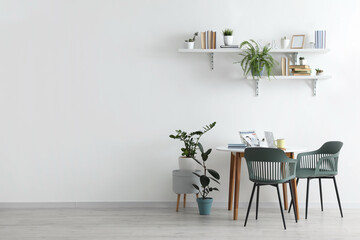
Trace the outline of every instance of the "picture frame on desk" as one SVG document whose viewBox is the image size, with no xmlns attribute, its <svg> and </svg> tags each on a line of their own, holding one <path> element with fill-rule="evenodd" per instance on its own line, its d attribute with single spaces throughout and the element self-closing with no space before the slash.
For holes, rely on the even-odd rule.
<svg viewBox="0 0 360 240">
<path fill-rule="evenodd" d="M 305 34 L 301 34 L 303 35 L 294 35 L 292 36 L 290 48 L 293 49 L 302 49 L 304 48 L 305 38 Z"/>
<path fill-rule="evenodd" d="M 260 147 L 260 141 L 258 137 L 257 136 L 255 131 L 239 131 L 240 136 L 243 142 L 245 143 L 249 146 L 254 147 Z"/>
</svg>

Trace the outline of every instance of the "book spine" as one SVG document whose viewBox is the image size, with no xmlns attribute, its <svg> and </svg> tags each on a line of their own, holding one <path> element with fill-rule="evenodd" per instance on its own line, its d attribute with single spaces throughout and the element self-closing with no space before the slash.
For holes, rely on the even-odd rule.
<svg viewBox="0 0 360 240">
<path fill-rule="evenodd" d="M 205 48 L 208 49 L 208 31 L 206 31 L 205 46 L 206 44 Z"/>
<path fill-rule="evenodd" d="M 204 49 L 205 49 L 205 32 L 201 32 L 201 48 Z"/>
</svg>

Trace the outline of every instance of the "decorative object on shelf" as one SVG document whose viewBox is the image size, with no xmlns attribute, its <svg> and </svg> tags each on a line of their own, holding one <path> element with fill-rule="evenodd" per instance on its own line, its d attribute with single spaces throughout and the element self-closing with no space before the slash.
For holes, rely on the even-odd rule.
<svg viewBox="0 0 360 240">
<path fill-rule="evenodd" d="M 289 67 L 292 71 L 293 76 L 310 76 L 311 74 L 311 69 L 309 65 L 290 65 Z"/>
<path fill-rule="evenodd" d="M 315 47 L 315 43 L 313 42 L 309 42 L 307 48 L 312 49 Z"/>
<path fill-rule="evenodd" d="M 306 65 L 307 61 L 304 57 L 300 57 L 299 59 L 300 65 Z"/>
<path fill-rule="evenodd" d="M 196 36 L 198 36 L 198 32 L 194 33 L 194 34 L 193 38 L 189 38 L 188 40 L 185 40 L 184 47 L 186 49 L 194 49 L 194 44 Z"/>
<path fill-rule="evenodd" d="M 210 182 L 213 181 L 219 184 L 220 176 L 217 171 L 207 168 L 205 164 L 212 150 L 213 149 L 209 149 L 205 152 L 201 144 L 202 143 L 198 143 L 198 146 L 201 153 L 202 163 L 199 161 L 195 159 L 197 163 L 201 165 L 203 169 L 203 175 L 197 174 L 199 173 L 194 172 L 195 175 L 199 177 L 201 186 L 200 186 L 196 184 L 192 184 L 195 189 L 200 193 L 201 197 L 197 199 L 198 207 L 200 215 L 209 215 L 211 212 L 211 208 L 213 200 L 212 198 L 208 197 L 208 194 L 213 191 L 219 191 L 218 188 L 214 187 L 210 187 Z"/>
<path fill-rule="evenodd" d="M 306 35 L 294 35 L 292 36 L 291 45 L 291 49 L 302 49 L 304 48 L 305 36 Z"/>
<path fill-rule="evenodd" d="M 284 49 L 288 49 L 290 45 L 290 39 L 287 39 L 285 35 L 282 39 L 281 37 L 281 48 Z"/>
<path fill-rule="evenodd" d="M 276 139 L 275 141 L 277 148 L 284 150 L 286 150 L 285 145 L 285 139 Z"/>
<path fill-rule="evenodd" d="M 204 49 L 216 49 L 216 32 L 214 31 L 207 31 L 205 32 L 201 32 L 201 48 Z"/>
<path fill-rule="evenodd" d="M 278 49 L 279 47 L 276 41 L 277 40 L 273 40 L 271 44 L 271 49 Z"/>
<path fill-rule="evenodd" d="M 316 73 L 316 76 L 320 76 L 324 74 L 322 73 L 325 72 L 321 69 L 315 69 Z"/>
<path fill-rule="evenodd" d="M 204 127 L 203 126 L 203 130 L 201 130 L 189 133 L 186 132 L 181 130 L 176 130 L 177 135 L 169 135 L 170 138 L 174 139 L 178 139 L 183 142 L 184 142 L 185 147 L 181 148 L 182 154 L 183 155 L 179 157 L 179 169 L 181 170 L 185 170 L 194 171 L 196 167 L 195 157 L 196 153 L 196 149 L 198 145 L 200 139 L 204 134 L 212 129 L 216 124 L 216 122 L 214 122 Z"/>
<path fill-rule="evenodd" d="M 226 46 L 231 45 L 232 45 L 233 41 L 233 35 L 232 37 L 233 31 L 232 29 L 226 29 L 224 30 L 223 31 L 224 39 L 224 43 Z"/>
<path fill-rule="evenodd" d="M 273 68 L 276 62 L 273 58 L 268 52 L 272 49 L 266 45 L 261 49 L 256 41 L 252 40 L 249 41 L 244 41 L 240 44 L 240 48 L 246 46 L 247 48 L 243 51 L 245 52 L 238 54 L 244 57 L 240 62 L 236 62 L 234 63 L 240 63 L 245 75 L 246 77 L 250 71 L 254 80 L 257 76 L 259 78 L 264 74 L 264 70 L 269 79 L 272 74 Z"/>
<path fill-rule="evenodd" d="M 315 31 L 315 48 L 326 48 L 326 31 L 324 30 L 319 30 Z"/>
</svg>

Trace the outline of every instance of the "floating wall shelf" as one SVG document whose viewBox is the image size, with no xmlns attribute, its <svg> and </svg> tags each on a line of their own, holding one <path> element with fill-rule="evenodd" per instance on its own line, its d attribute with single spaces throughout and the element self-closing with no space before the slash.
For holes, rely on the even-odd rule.
<svg viewBox="0 0 360 240">
<path fill-rule="evenodd" d="M 205 53 L 210 55 L 210 62 L 211 70 L 215 69 L 214 68 L 214 53 L 224 54 L 233 53 L 239 54 L 245 51 L 243 49 L 235 48 L 220 48 L 218 49 L 178 49 L 178 53 Z M 297 64 L 298 54 L 304 53 L 311 54 L 321 54 L 326 53 L 330 51 L 330 49 L 312 49 L 274 49 L 270 50 L 270 54 L 288 54 L 292 55 L 292 61 L 295 66 Z M 320 76 L 274 76 L 269 79 L 275 79 L 284 80 L 282 79 L 291 80 L 313 80 L 313 95 L 316 96 L 317 86 L 317 80 L 323 80 L 331 78 L 331 76 L 322 75 Z M 266 77 L 262 78 L 255 78 L 255 96 L 259 96 L 259 80 L 266 79 L 268 78 Z M 248 79 L 254 79 L 251 77 L 245 77 Z"/>
<path fill-rule="evenodd" d="M 178 52 L 183 53 L 205 53 L 210 54 L 210 60 L 211 70 L 215 69 L 214 68 L 214 54 L 217 53 L 241 53 L 245 51 L 243 49 L 235 48 L 220 48 L 218 49 L 178 49 Z M 275 54 L 292 54 L 293 56 L 293 60 L 294 64 L 297 64 L 297 60 L 299 52 L 300 53 L 311 53 L 315 54 L 320 53 L 326 53 L 330 51 L 330 49 L 274 49 L 270 50 L 270 53 Z"/>
</svg>

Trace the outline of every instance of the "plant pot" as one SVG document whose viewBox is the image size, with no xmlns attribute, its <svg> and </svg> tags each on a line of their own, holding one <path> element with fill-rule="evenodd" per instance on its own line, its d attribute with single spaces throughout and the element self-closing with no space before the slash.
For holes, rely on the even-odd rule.
<svg viewBox="0 0 360 240">
<path fill-rule="evenodd" d="M 195 184 L 201 187 L 200 178 L 194 174 L 193 171 L 191 171 L 173 170 L 173 192 L 177 194 L 194 194 L 198 193 L 198 190 L 194 188 L 192 184 Z M 200 170 L 196 170 L 195 172 L 200 175 L 201 175 L 201 171 Z"/>
<path fill-rule="evenodd" d="M 319 74 L 317 71 L 316 76 L 320 76 L 323 75 L 323 72 L 319 72 Z"/>
<path fill-rule="evenodd" d="M 197 164 L 193 158 L 189 158 L 181 156 L 178 160 L 179 164 L 179 169 L 182 170 L 191 171 L 195 171 L 196 169 L 196 164 Z"/>
<path fill-rule="evenodd" d="M 233 41 L 233 36 L 224 36 L 224 43 L 226 46 L 231 45 L 232 45 Z"/>
<path fill-rule="evenodd" d="M 284 49 L 288 49 L 290 46 L 290 39 L 281 39 L 281 48 Z"/>
<path fill-rule="evenodd" d="M 194 42 L 185 42 L 184 44 L 184 48 L 187 49 L 194 49 Z"/>
<path fill-rule="evenodd" d="M 306 59 L 302 59 L 304 60 L 299 60 L 301 66 L 302 65 L 306 65 L 307 61 Z"/>
<path fill-rule="evenodd" d="M 252 76 L 258 76 L 257 72 L 252 69 L 254 68 L 251 68 L 251 72 Z M 262 76 L 264 76 L 265 67 L 263 66 L 261 70 L 259 75 Z"/>
<path fill-rule="evenodd" d="M 199 198 L 195 199 L 197 200 L 198 207 L 200 215 L 210 215 L 211 211 L 212 203 L 213 203 L 213 199 L 211 198 Z"/>
</svg>

